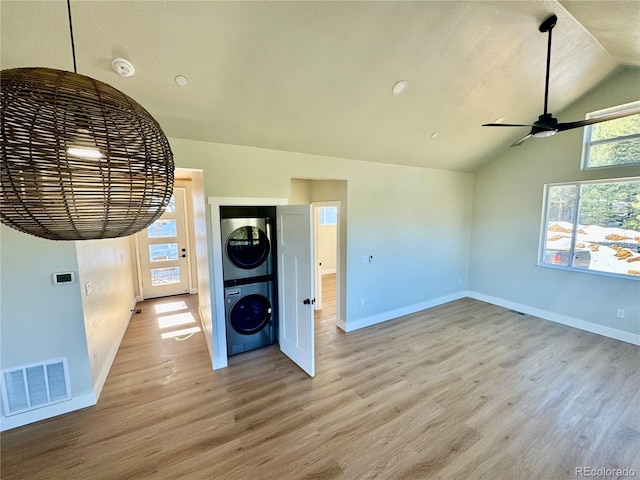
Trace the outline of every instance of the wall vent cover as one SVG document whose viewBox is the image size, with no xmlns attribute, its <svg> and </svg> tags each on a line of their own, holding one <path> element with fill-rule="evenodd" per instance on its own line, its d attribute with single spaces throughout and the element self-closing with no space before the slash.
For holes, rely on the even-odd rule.
<svg viewBox="0 0 640 480">
<path fill-rule="evenodd" d="M 8 416 L 43 407 L 71 399 L 67 357 L 49 360 L 41 363 L 33 364 L 2 370 L 1 387 L 4 411 L 4 415 Z"/>
</svg>

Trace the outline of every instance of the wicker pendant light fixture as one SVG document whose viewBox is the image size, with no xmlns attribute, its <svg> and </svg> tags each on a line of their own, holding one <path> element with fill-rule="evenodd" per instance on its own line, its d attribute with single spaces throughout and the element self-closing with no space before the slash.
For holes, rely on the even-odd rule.
<svg viewBox="0 0 640 480">
<path fill-rule="evenodd" d="M 67 0 L 74 65 L 74 73 L 47 68 L 20 68 L 1 71 L 1 168 L 0 219 L 4 224 L 26 233 L 51 240 L 82 240 L 128 236 L 149 226 L 163 213 L 172 195 L 174 178 L 173 155 L 168 141 L 159 125 L 144 108 L 128 96 L 105 83 L 76 73 L 70 4 Z"/>
</svg>

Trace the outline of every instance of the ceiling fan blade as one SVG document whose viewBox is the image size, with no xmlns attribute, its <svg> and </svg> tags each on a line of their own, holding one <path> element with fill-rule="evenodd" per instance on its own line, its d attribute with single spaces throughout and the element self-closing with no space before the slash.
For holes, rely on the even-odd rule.
<svg viewBox="0 0 640 480">
<path fill-rule="evenodd" d="M 516 147 L 522 145 L 524 142 L 526 140 L 532 136 L 532 134 L 530 133 L 510 145 L 510 147 Z"/>
<path fill-rule="evenodd" d="M 510 127 L 531 127 L 534 125 L 526 124 L 513 124 L 495 123 L 491 123 L 487 124 L 483 124 L 482 126 L 491 126 Z"/>
<path fill-rule="evenodd" d="M 633 111 L 619 112 L 612 114 L 579 121 L 571 122 L 567 122 L 559 123 L 557 127 L 558 131 L 563 131 L 590 125 L 602 122 L 613 120 L 640 113 L 640 111 L 635 111 L 631 110 Z"/>
</svg>

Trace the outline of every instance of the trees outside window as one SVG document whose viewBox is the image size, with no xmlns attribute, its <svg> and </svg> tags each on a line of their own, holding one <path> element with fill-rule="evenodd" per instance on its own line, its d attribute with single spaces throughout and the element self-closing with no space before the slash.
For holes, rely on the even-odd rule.
<svg viewBox="0 0 640 480">
<path fill-rule="evenodd" d="M 583 169 L 587 169 L 636 164 L 640 164 L 640 112 L 618 119 L 599 123 L 585 127 L 583 151 Z M 588 114 L 586 119 L 595 118 L 608 114 L 624 111 L 640 111 L 640 101 L 629 104 Z"/>
<path fill-rule="evenodd" d="M 543 226 L 539 264 L 549 266 L 612 274 L 640 279 L 640 177 L 627 179 L 552 185 L 546 185 L 546 205 Z"/>
</svg>

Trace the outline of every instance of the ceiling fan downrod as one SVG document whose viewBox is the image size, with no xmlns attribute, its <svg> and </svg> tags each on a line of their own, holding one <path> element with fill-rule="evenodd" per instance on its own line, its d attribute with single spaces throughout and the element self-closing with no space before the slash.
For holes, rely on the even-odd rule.
<svg viewBox="0 0 640 480">
<path fill-rule="evenodd" d="M 551 50 L 552 40 L 552 29 L 556 26 L 557 22 L 557 16 L 553 14 L 543 21 L 539 28 L 539 32 L 548 32 L 548 43 L 547 50 L 546 71 L 545 88 L 544 103 L 544 115 L 548 114 L 548 97 L 549 91 L 550 69 Z"/>
</svg>

